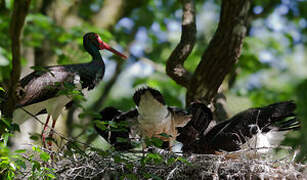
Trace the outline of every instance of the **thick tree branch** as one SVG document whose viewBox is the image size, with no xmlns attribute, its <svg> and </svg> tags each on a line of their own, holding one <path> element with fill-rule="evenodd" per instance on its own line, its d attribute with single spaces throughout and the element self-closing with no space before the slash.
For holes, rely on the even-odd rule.
<svg viewBox="0 0 307 180">
<path fill-rule="evenodd" d="M 5 116 L 8 117 L 12 117 L 12 114 L 14 110 L 16 101 L 16 91 L 17 85 L 19 81 L 21 70 L 20 55 L 21 57 L 20 46 L 20 39 L 25 20 L 26 15 L 27 15 L 31 0 L 17 0 L 19 1 L 14 1 L 14 7 L 11 20 L 10 28 L 10 32 L 12 43 L 11 48 L 12 46 L 12 66 L 11 77 L 8 92 L 8 100 L 7 105 L 5 111 Z"/>
<path fill-rule="evenodd" d="M 200 63 L 196 69 L 191 80 L 187 95 L 187 101 L 188 103 L 195 100 L 200 100 L 206 103 L 210 103 L 212 99 L 217 93 L 218 89 L 223 81 L 225 77 L 234 67 L 240 55 L 244 37 L 245 37 L 247 29 L 247 25 L 248 13 L 251 1 L 252 0 L 223 0 L 220 19 L 218 27 L 213 38 L 210 42 L 207 49 L 204 52 Z"/>
<path fill-rule="evenodd" d="M 185 87 L 188 87 L 191 76 L 189 72 L 184 68 L 184 63 L 187 58 L 190 54 L 193 49 L 196 39 L 196 35 L 195 10 L 194 1 L 192 0 L 182 0 L 183 7 L 182 28 L 181 40 L 172 53 L 167 61 L 166 67 L 166 71 L 169 76 L 179 84 Z"/>
</svg>

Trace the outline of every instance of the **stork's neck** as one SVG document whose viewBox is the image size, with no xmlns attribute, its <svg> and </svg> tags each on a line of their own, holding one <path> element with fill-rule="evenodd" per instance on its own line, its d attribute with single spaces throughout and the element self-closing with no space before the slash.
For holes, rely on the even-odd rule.
<svg viewBox="0 0 307 180">
<path fill-rule="evenodd" d="M 84 47 L 88 53 L 92 56 L 92 61 L 96 61 L 103 62 L 103 60 L 100 53 L 98 48 L 93 44 L 88 42 L 85 42 L 84 45 Z"/>
<path fill-rule="evenodd" d="M 103 62 L 103 60 L 99 51 L 100 50 L 95 50 L 97 51 L 89 52 L 90 53 L 92 57 L 92 61 L 95 62 L 95 61 L 98 62 Z"/>
</svg>

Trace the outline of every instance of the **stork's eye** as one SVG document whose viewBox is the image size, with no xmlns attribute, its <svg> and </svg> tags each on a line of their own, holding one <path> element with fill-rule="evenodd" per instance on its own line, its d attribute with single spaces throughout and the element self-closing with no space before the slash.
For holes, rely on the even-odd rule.
<svg viewBox="0 0 307 180">
<path fill-rule="evenodd" d="M 97 40 L 98 38 L 97 39 L 98 35 L 96 34 L 92 34 L 89 36 L 89 40 L 98 47 L 99 47 L 99 44 Z"/>
<path fill-rule="evenodd" d="M 95 35 L 91 35 L 89 39 L 92 41 L 96 40 L 96 36 Z"/>
</svg>

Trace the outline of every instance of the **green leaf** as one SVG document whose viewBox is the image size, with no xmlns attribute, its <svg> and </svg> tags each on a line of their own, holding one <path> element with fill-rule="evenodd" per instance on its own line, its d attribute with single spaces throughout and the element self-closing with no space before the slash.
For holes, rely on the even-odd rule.
<svg viewBox="0 0 307 180">
<path fill-rule="evenodd" d="M 175 161 L 176 163 L 176 159 L 173 157 L 169 158 L 167 161 L 167 165 L 172 165 Z"/>
<path fill-rule="evenodd" d="M 18 153 L 25 153 L 27 151 L 24 149 L 18 149 L 20 150 L 16 150 L 13 152 Z"/>
<path fill-rule="evenodd" d="M 117 137 L 116 140 L 116 142 L 121 143 L 129 142 L 128 141 L 128 139 L 119 137 Z"/>
<path fill-rule="evenodd" d="M 163 137 L 168 138 L 172 137 L 172 136 L 165 133 L 160 133 L 162 134 L 158 134 Z"/>
<path fill-rule="evenodd" d="M 135 180 L 137 180 L 138 179 L 136 174 L 126 174 L 124 177 L 124 179 Z"/>
<path fill-rule="evenodd" d="M 153 163 L 159 164 L 163 162 L 163 157 L 160 155 L 156 153 L 148 153 L 143 160 L 143 163 L 146 164 L 150 162 L 155 162 Z"/>
<path fill-rule="evenodd" d="M 40 157 L 43 161 L 48 162 L 49 158 L 50 160 L 50 155 L 49 154 L 45 152 L 41 152 Z"/>
<path fill-rule="evenodd" d="M 50 173 L 48 174 L 45 175 L 51 178 L 54 179 L 57 177 L 53 174 Z"/>
<path fill-rule="evenodd" d="M 188 165 L 191 165 L 191 163 L 184 158 L 183 157 L 179 157 L 176 159 Z"/>
<path fill-rule="evenodd" d="M 34 134 L 30 136 L 30 140 L 31 139 L 35 141 L 38 141 L 40 138 L 41 137 L 36 134 Z"/>
<path fill-rule="evenodd" d="M 5 123 L 4 124 L 8 127 L 12 126 L 11 125 L 10 121 L 4 118 L 1 118 L 1 121 Z"/>
<path fill-rule="evenodd" d="M 97 127 L 103 131 L 109 130 L 108 129 L 102 121 L 95 121 L 96 127 Z"/>
<path fill-rule="evenodd" d="M 32 146 L 32 150 L 36 152 L 41 152 L 41 149 L 37 146 Z"/>
<path fill-rule="evenodd" d="M 41 72 L 49 72 L 50 70 L 45 67 L 39 66 L 31 66 L 30 68 L 34 70 L 34 71 Z"/>
<path fill-rule="evenodd" d="M 34 171 L 39 170 L 41 166 L 39 162 L 37 161 L 32 161 L 32 171 Z"/>
<path fill-rule="evenodd" d="M 124 161 L 124 159 L 122 159 L 120 155 L 115 155 L 114 157 L 114 161 L 115 163 L 119 163 Z"/>
<path fill-rule="evenodd" d="M 150 138 L 146 138 L 145 140 L 145 144 L 148 146 L 152 146 L 151 145 L 158 147 L 161 147 L 163 144 L 163 142 L 160 138 L 154 137 Z"/>
<path fill-rule="evenodd" d="M 26 169 L 26 165 L 25 161 L 19 159 L 15 161 L 16 164 L 24 169 Z"/>
</svg>

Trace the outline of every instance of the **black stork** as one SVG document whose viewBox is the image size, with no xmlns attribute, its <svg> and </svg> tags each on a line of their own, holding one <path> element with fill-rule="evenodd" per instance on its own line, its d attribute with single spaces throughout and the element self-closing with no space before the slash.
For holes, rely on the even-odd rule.
<svg viewBox="0 0 307 180">
<path fill-rule="evenodd" d="M 187 153 L 213 154 L 222 151 L 226 151 L 230 152 L 244 149 L 248 147 L 257 149 L 260 148 L 258 152 L 263 153 L 267 152 L 270 148 L 278 146 L 288 132 L 294 130 L 300 129 L 301 125 L 294 112 L 296 108 L 296 104 L 292 101 L 281 102 L 258 108 L 251 108 L 241 112 L 229 119 L 221 122 L 215 125 L 211 124 L 213 117 L 211 110 L 204 104 L 196 102 L 192 103 L 188 106 L 186 111 L 178 108 L 166 106 L 164 99 L 160 92 L 152 88 L 146 87 L 136 91 L 133 98 L 137 108 L 124 113 L 112 107 L 105 108 L 101 113 L 105 120 L 111 120 L 117 122 L 127 121 L 130 124 L 136 124 L 136 126 L 128 128 L 128 130 L 120 133 L 111 128 L 111 133 L 107 133 L 96 128 L 99 134 L 110 141 L 110 143 L 114 145 L 117 150 L 127 150 L 132 147 L 129 140 L 124 143 L 115 141 L 119 137 L 123 138 L 134 137 L 136 133 L 143 137 L 159 137 L 163 140 L 172 141 L 178 141 L 183 144 L 182 152 Z M 172 136 L 168 139 L 160 136 L 161 132 Z M 178 149 L 171 149 L 178 152 Z M 177 148 L 181 148 L 176 144 Z"/>
<path fill-rule="evenodd" d="M 129 141 L 126 143 L 116 142 L 117 137 L 125 138 L 129 137 L 129 132 L 131 137 L 136 138 L 140 137 L 145 138 L 150 138 L 155 137 L 161 139 L 164 143 L 162 148 L 168 148 L 173 151 L 177 151 L 178 146 L 175 142 L 177 135 L 178 135 L 177 130 L 178 127 L 183 127 L 190 121 L 191 117 L 187 112 L 181 109 L 174 107 L 167 106 L 162 95 L 158 90 L 148 87 L 143 88 L 139 89 L 134 93 L 133 98 L 136 105 L 136 108 L 124 113 L 122 113 L 118 110 L 112 107 L 105 108 L 101 113 L 102 117 L 106 117 L 108 120 L 112 120 L 118 123 L 119 122 L 125 121 L 132 125 L 128 131 L 120 133 L 117 132 L 111 128 L 111 133 L 108 137 L 108 133 L 102 131 L 97 128 L 96 129 L 100 135 L 106 139 L 109 139 L 111 144 L 118 150 L 126 150 L 132 146 L 129 146 Z"/>
<path fill-rule="evenodd" d="M 177 140 L 183 143 L 183 152 L 188 152 L 204 154 L 209 154 L 221 151 L 226 151 L 230 152 L 248 148 L 253 148 L 257 150 L 257 152 L 266 153 L 270 148 L 278 146 L 284 138 L 285 134 L 292 130 L 296 130 L 300 129 L 300 122 L 296 117 L 294 111 L 296 108 L 296 104 L 292 101 L 287 101 L 276 103 L 260 108 L 251 108 L 237 114 L 228 120 L 226 120 L 217 124 L 210 129 L 208 125 L 212 119 L 211 111 L 204 104 L 198 103 L 193 104 L 193 111 L 199 113 L 194 113 L 191 121 L 186 126 L 179 130 L 180 135 L 178 136 Z M 199 124 L 207 125 L 204 127 L 199 127 Z M 198 132 L 198 136 L 195 136 L 195 133 L 190 132 Z M 199 114 L 203 114 L 200 117 Z"/>
<path fill-rule="evenodd" d="M 102 80 L 105 70 L 105 65 L 103 60 L 99 51 L 106 49 L 126 60 L 127 56 L 117 51 L 101 40 L 100 36 L 96 33 L 91 32 L 85 34 L 83 37 L 83 45 L 85 49 L 92 57 L 92 61 L 88 63 L 65 65 L 49 66 L 44 68 L 44 71 L 35 71 L 29 74 L 20 80 L 20 87 L 17 93 L 19 97 L 14 114 L 13 119 L 16 122 L 20 124 L 30 117 L 28 113 L 23 110 L 25 110 L 35 115 L 45 109 L 48 114 L 46 122 L 42 132 L 43 143 L 45 147 L 45 131 L 50 118 L 52 116 L 53 121 L 51 130 L 49 136 L 52 137 L 52 130 L 55 126 L 56 121 L 64 107 L 68 103 L 73 99 L 68 95 L 59 95 L 59 91 L 65 89 L 64 85 L 67 83 L 73 84 L 78 90 L 82 90 L 86 89 L 91 90 Z"/>
</svg>

